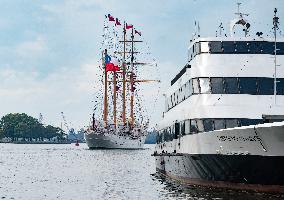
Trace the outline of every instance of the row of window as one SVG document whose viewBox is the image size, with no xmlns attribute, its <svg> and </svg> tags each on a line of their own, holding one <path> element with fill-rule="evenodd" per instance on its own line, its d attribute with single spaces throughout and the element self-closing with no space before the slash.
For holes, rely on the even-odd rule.
<svg viewBox="0 0 284 200">
<path fill-rule="evenodd" d="M 284 119 L 272 120 L 268 121 L 264 121 L 264 119 L 249 119 L 245 118 L 231 119 L 223 119 L 217 118 L 219 119 L 190 119 L 182 121 L 160 131 L 159 132 L 157 136 L 157 143 L 162 143 L 168 141 L 173 141 L 171 140 L 176 139 L 180 136 L 198 133 L 203 132 L 208 132 L 210 131 L 236 127 L 252 125 L 261 124 L 265 122 L 268 122 L 283 121 Z"/>
<path fill-rule="evenodd" d="M 201 53 L 222 54 L 274 54 L 274 42 L 260 41 L 212 41 L 208 42 L 198 42 L 193 45 L 189 50 L 189 61 L 195 57 L 197 55 Z M 277 50 L 277 54 L 283 55 L 284 53 L 284 42 L 277 42 L 276 44 Z"/>
<path fill-rule="evenodd" d="M 195 78 L 190 80 L 182 86 L 167 99 L 167 110 L 172 108 L 192 95 L 197 94 L 239 94 L 262 95 L 274 95 L 274 78 L 252 77 L 239 77 L 241 78 L 233 77 L 214 77 L 212 78 Z M 276 87 L 277 95 L 284 95 L 284 78 L 278 78 Z"/>
</svg>

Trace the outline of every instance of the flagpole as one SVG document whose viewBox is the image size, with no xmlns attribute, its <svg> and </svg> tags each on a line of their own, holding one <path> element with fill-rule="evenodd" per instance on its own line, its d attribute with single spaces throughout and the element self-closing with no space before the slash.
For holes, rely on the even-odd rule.
<svg viewBox="0 0 284 200">
<path fill-rule="evenodd" d="M 124 43 L 123 60 L 122 68 L 123 82 L 123 93 L 122 91 L 123 99 L 123 109 L 122 113 L 123 123 L 124 127 L 126 124 L 126 82 L 125 78 L 126 72 L 126 65 L 125 67 L 126 63 L 125 61 L 126 53 L 126 29 L 125 27 L 126 25 L 124 20 L 124 26 L 123 30 L 124 38 Z"/>
<path fill-rule="evenodd" d="M 107 128 L 108 124 L 107 120 L 108 112 L 108 107 L 107 103 L 108 105 L 107 90 L 107 82 L 108 84 L 107 76 L 106 65 L 105 60 L 107 53 L 107 49 L 105 49 L 104 54 L 104 56 L 102 52 L 102 60 L 103 64 L 105 71 L 104 69 L 105 75 L 105 82 L 104 80 L 105 84 L 104 99 L 104 120 L 105 128 Z"/>
<path fill-rule="evenodd" d="M 277 56 L 276 58 L 277 54 L 277 33 L 276 29 L 277 31 L 279 21 L 278 20 L 279 18 L 277 16 L 277 10 L 275 7 L 274 12 L 273 24 L 274 34 L 274 103 L 276 106 L 277 102 Z"/>
</svg>

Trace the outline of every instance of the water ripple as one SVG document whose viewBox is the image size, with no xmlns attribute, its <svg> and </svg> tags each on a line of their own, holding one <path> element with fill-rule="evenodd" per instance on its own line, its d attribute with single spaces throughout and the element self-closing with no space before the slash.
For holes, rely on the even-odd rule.
<svg viewBox="0 0 284 200">
<path fill-rule="evenodd" d="M 89 150 L 84 143 L 75 148 L 74 144 L 58 145 L 4 144 L 0 144 L 0 199 L 27 199 L 31 200 L 46 199 L 91 199 L 95 200 L 104 199 L 132 199 L 151 200 L 166 199 L 170 200 L 177 199 L 208 200 L 223 200 L 227 199 L 238 200 L 262 200 L 283 199 L 283 196 L 247 193 L 227 190 L 218 190 L 210 188 L 205 188 L 189 186 L 180 184 L 156 173 L 155 168 L 154 158 L 149 155 L 153 152 L 153 146 L 147 146 L 150 148 L 143 150 Z"/>
</svg>

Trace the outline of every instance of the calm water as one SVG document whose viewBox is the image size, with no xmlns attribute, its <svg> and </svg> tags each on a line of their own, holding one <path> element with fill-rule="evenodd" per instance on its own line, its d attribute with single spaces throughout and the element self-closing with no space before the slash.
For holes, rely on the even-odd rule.
<svg viewBox="0 0 284 200">
<path fill-rule="evenodd" d="M 81 144 L 78 148 L 74 144 L 64 145 L 38 145 L 8 144 L 0 144 L 0 199 L 77 199 L 92 199 L 96 200 L 103 199 L 174 199 L 199 199 L 205 200 L 209 199 L 220 200 L 224 199 L 241 200 L 253 200 L 284 199 L 284 196 L 276 195 L 254 194 L 241 192 L 218 190 L 180 185 L 175 182 L 159 176 L 155 172 L 155 167 L 154 158 L 149 155 L 153 152 L 153 145 L 145 146 L 148 148 L 144 150 L 129 151 L 125 150 L 88 150 L 85 144 Z"/>
</svg>

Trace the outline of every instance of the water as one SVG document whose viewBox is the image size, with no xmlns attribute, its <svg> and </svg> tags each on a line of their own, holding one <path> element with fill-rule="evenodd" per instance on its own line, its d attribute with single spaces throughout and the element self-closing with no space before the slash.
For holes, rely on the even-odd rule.
<svg viewBox="0 0 284 200">
<path fill-rule="evenodd" d="M 147 145 L 147 149 L 134 151 L 128 150 L 88 150 L 86 144 L 80 144 L 79 148 L 72 144 L 63 145 L 49 144 L 41 145 L 33 144 L 0 144 L 0 199 L 29 199 L 27 200 L 40 199 L 91 199 L 95 200 L 106 199 L 141 199 L 145 200 L 166 199 L 179 199 L 220 200 L 226 199 L 237 200 L 273 200 L 284 199 L 284 196 L 255 193 L 238 192 L 227 190 L 219 190 L 181 185 L 164 177 L 155 174 L 155 167 L 154 158 L 149 155 L 153 152 L 153 145 Z"/>
</svg>

